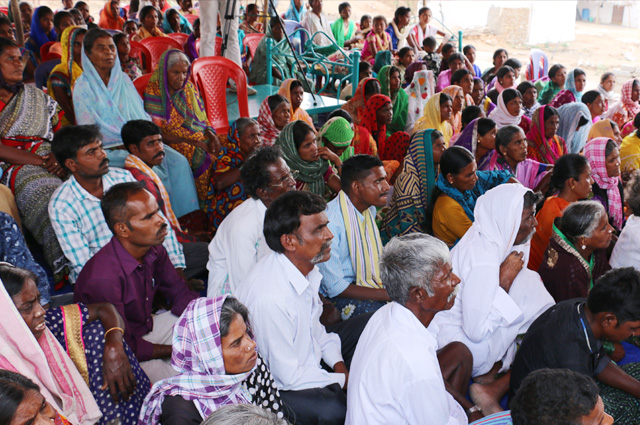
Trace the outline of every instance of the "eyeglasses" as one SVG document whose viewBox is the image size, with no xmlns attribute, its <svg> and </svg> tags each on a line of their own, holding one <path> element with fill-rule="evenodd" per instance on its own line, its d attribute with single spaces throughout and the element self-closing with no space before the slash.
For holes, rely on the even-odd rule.
<svg viewBox="0 0 640 425">
<path fill-rule="evenodd" d="M 286 186 L 291 186 L 295 185 L 298 175 L 299 177 L 299 172 L 296 170 L 292 171 L 291 171 L 285 176 L 281 179 L 280 183 L 274 184 L 269 185 L 269 187 L 276 188 L 282 188 Z"/>
</svg>

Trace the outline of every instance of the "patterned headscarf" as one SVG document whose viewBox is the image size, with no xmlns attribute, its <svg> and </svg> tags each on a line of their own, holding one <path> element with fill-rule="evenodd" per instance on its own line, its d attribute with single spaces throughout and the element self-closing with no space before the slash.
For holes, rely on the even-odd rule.
<svg viewBox="0 0 640 425">
<path fill-rule="evenodd" d="M 615 227 L 620 230 L 624 219 L 622 202 L 620 192 L 618 188 L 618 183 L 620 180 L 620 176 L 614 177 L 609 177 L 606 167 L 606 146 L 609 138 L 599 137 L 592 140 L 585 146 L 584 153 L 590 164 L 592 173 L 592 177 L 601 189 L 605 189 L 607 193 L 608 203 L 608 213 Z"/>
<path fill-rule="evenodd" d="M 557 134 L 552 138 L 547 140 L 545 132 L 545 126 L 544 113 L 548 105 L 543 105 L 534 112 L 531 128 L 526 136 L 528 143 L 528 157 L 550 164 L 554 164 L 560 156 L 564 155 L 567 151 L 565 142 Z M 532 155 L 532 152 L 536 152 L 536 155 Z"/>
<path fill-rule="evenodd" d="M 332 144 L 337 147 L 346 147 L 350 146 L 354 136 L 354 132 L 349 122 L 345 118 L 339 117 L 333 117 L 325 123 L 318 133 L 316 137 L 319 142 L 322 142 L 323 137 L 327 139 Z"/>
<path fill-rule="evenodd" d="M 460 132 L 462 126 L 461 121 L 462 108 L 465 108 L 463 103 L 461 110 L 457 112 L 452 111 L 451 117 L 449 121 L 455 134 Z M 451 85 L 446 87 L 442 91 L 442 93 L 445 93 L 451 97 L 453 102 L 460 92 L 464 99 L 464 95 L 462 87 L 455 85 Z"/>
<path fill-rule="evenodd" d="M 39 50 L 41 46 L 51 41 L 57 41 L 58 36 L 54 28 L 48 35 L 45 33 L 40 23 L 40 18 L 46 13 L 52 11 L 46 6 L 39 6 L 34 12 L 32 16 L 31 29 L 29 37 L 37 48 L 39 55 Z"/>
<path fill-rule="evenodd" d="M 144 95 L 144 100 L 145 110 L 152 116 L 160 118 L 164 120 L 169 120 L 173 107 L 185 120 L 184 126 L 195 132 L 203 132 L 211 128 L 199 94 L 190 79 L 191 67 L 189 67 L 186 78 L 181 88 L 171 96 L 169 92 L 168 80 L 169 62 L 172 55 L 183 53 L 175 49 L 171 49 L 164 52 L 159 59 L 158 66 L 152 75 Z M 158 92 L 150 89 L 157 85 L 159 89 Z"/>
<path fill-rule="evenodd" d="M 346 111 L 350 114 L 353 120 L 355 125 L 360 125 L 364 117 L 365 103 L 365 97 L 364 92 L 366 84 L 370 81 L 375 81 L 379 83 L 375 78 L 369 77 L 361 80 L 356 89 L 353 97 L 344 104 L 341 108 Z"/>
<path fill-rule="evenodd" d="M 588 134 L 587 141 L 591 140 L 598 137 L 605 137 L 609 139 L 615 139 L 615 137 L 612 125 L 613 121 L 609 119 L 602 119 L 592 125 Z"/>
<path fill-rule="evenodd" d="M 383 147 L 386 139 L 386 125 L 378 126 L 377 111 L 385 105 L 388 104 L 392 104 L 391 100 L 388 96 L 381 94 L 377 94 L 372 96 L 371 96 L 367 102 L 364 116 L 363 125 L 377 142 L 379 151 L 384 151 Z"/>
<path fill-rule="evenodd" d="M 260 136 L 264 146 L 272 146 L 275 142 L 277 138 L 281 131 L 276 127 L 268 101 L 269 97 L 266 97 L 261 104 L 257 121 L 259 125 L 260 129 Z"/>
<path fill-rule="evenodd" d="M 158 424 L 162 410 L 162 404 L 165 397 L 178 395 L 187 400 L 193 401 L 202 417 L 206 418 L 213 412 L 223 406 L 231 404 L 250 404 L 252 397 L 241 384 L 249 377 L 255 368 L 247 372 L 229 376 L 225 371 L 220 330 L 220 318 L 221 310 L 227 295 L 223 295 L 216 298 L 201 298 L 191 301 L 174 326 L 172 348 L 172 367 L 179 372 L 177 376 L 159 381 L 155 384 L 144 401 L 139 420 L 139 425 Z"/>
<path fill-rule="evenodd" d="M 636 101 L 632 101 L 632 94 L 634 82 L 640 81 L 636 79 L 631 79 L 624 83 L 621 92 L 621 101 L 624 106 L 627 110 L 629 114 L 631 121 L 640 111 L 640 104 Z"/>
<path fill-rule="evenodd" d="M 328 160 L 320 158 L 313 162 L 309 162 L 305 161 L 300 157 L 294 140 L 293 127 L 298 121 L 294 121 L 287 124 L 280 133 L 276 140 L 275 144 L 280 147 L 285 160 L 290 169 L 299 173 L 297 180 L 301 181 L 308 184 L 309 191 L 318 195 L 324 195 L 325 187 L 324 176 L 329 166 Z"/>
<path fill-rule="evenodd" d="M 409 65 L 405 71 L 404 80 L 404 84 L 407 85 L 411 84 L 413 82 L 414 74 L 419 71 L 423 70 L 423 66 L 426 70 L 427 65 L 425 61 L 415 61 Z"/>
</svg>

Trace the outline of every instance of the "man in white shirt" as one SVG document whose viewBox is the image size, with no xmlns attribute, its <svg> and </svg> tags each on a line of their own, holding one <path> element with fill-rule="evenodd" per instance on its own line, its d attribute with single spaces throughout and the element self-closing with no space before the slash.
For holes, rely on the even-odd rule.
<svg viewBox="0 0 640 425">
<path fill-rule="evenodd" d="M 348 394 L 348 407 L 346 425 L 407 424 L 451 425 L 468 423 L 466 411 L 455 399 L 465 404 L 471 421 L 482 417 L 478 407 L 463 398 L 471 371 L 471 359 L 468 355 L 456 372 L 444 377 L 441 369 L 446 370 L 447 366 L 441 366 L 441 353 L 436 353 L 437 341 L 426 328 L 438 311 L 447 310 L 453 306 L 460 280 L 452 271 L 447 245 L 435 238 L 424 234 L 417 233 L 394 238 L 384 248 L 380 265 L 381 274 L 392 302 L 378 310 L 370 320 L 360 338 L 354 358 Z M 445 380 L 456 383 L 455 398 L 447 391 Z M 462 347 L 462 351 L 469 353 L 468 349 Z M 462 344 L 456 343 L 459 351 Z"/>
<path fill-rule="evenodd" d="M 323 0 L 310 0 L 309 5 L 310 3 L 311 10 L 306 13 L 301 23 L 302 27 L 309 32 L 310 36 L 319 31 L 323 31 L 327 36 L 319 34 L 314 37 L 313 42 L 318 46 L 328 46 L 335 42 L 329 21 L 326 16 L 322 11 L 323 7 Z"/>
<path fill-rule="evenodd" d="M 251 322 L 259 351 L 266 361 L 280 391 L 282 399 L 295 414 L 295 424 L 343 424 L 346 412 L 346 397 L 342 389 L 347 383 L 349 358 L 345 349 L 349 345 L 357 342 L 360 332 L 353 331 L 366 323 L 367 315 L 341 323 L 343 334 L 328 333 L 320 321 L 322 306 L 318 293 L 322 276 L 315 264 L 328 260 L 331 254 L 331 241 L 333 236 L 327 226 L 326 203 L 320 196 L 304 191 L 291 191 L 282 195 L 271 204 L 265 215 L 264 236 L 267 244 L 272 251 L 255 265 L 237 289 L 236 295 L 250 310 Z M 325 364 L 330 371 L 323 369 L 321 361 Z M 341 342 L 342 335 L 346 338 Z"/>
<path fill-rule="evenodd" d="M 242 166 L 241 175 L 245 190 L 251 196 L 228 215 L 222 222 L 209 246 L 209 259 L 207 266 L 209 274 L 207 297 L 215 297 L 225 293 L 235 293 L 238 285 L 257 262 L 271 251 L 264 241 L 263 232 L 264 217 L 267 209 L 275 199 L 285 192 L 295 189 L 295 181 L 278 147 L 261 147 L 253 153 Z"/>
</svg>

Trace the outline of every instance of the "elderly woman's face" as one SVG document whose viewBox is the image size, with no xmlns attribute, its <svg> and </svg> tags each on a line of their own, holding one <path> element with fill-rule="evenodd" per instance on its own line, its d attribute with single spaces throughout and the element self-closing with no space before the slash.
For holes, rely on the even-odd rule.
<svg viewBox="0 0 640 425">
<path fill-rule="evenodd" d="M 6 47 L 0 57 L 0 71 L 5 81 L 9 84 L 16 84 L 22 82 L 23 78 L 24 63 L 22 59 L 22 56 L 18 47 Z"/>
<path fill-rule="evenodd" d="M 109 70 L 114 67 L 117 50 L 112 38 L 110 37 L 101 37 L 95 40 L 90 52 L 87 52 L 87 56 L 98 71 Z"/>
<path fill-rule="evenodd" d="M 518 163 L 524 161 L 527 156 L 527 143 L 524 132 L 521 130 L 513 135 L 506 147 L 500 145 L 500 153 L 505 157 L 509 159 Z"/>
<path fill-rule="evenodd" d="M 282 130 L 286 124 L 290 122 L 291 118 L 290 105 L 288 102 L 283 102 L 276 107 L 274 111 L 272 111 L 272 116 L 275 126 L 280 130 Z"/>
<path fill-rule="evenodd" d="M 167 72 L 167 81 L 170 91 L 174 92 L 182 89 L 187 78 L 189 70 L 189 63 L 182 61 L 178 61 L 169 68 Z"/>
<path fill-rule="evenodd" d="M 26 391 L 24 396 L 17 408 L 11 421 L 8 425 L 22 425 L 26 424 L 35 425 L 43 425 L 52 424 L 55 420 L 57 415 L 53 407 L 47 402 L 39 391 L 31 389 Z"/>
<path fill-rule="evenodd" d="M 236 314 L 229 326 L 229 331 L 227 335 L 221 338 L 223 360 L 226 374 L 233 375 L 248 372 L 255 366 L 257 359 L 256 343 L 251 339 L 245 322 L 240 314 Z"/>
<path fill-rule="evenodd" d="M 33 10 L 33 9 L 29 4 L 25 3 L 20 6 L 20 11 L 22 18 L 22 20 L 28 22 L 29 24 L 32 18 Z"/>
<path fill-rule="evenodd" d="M 246 158 L 258 148 L 261 146 L 260 130 L 258 124 L 249 124 L 244 130 L 242 134 L 239 138 L 239 142 L 238 142 L 240 150 L 241 150 Z"/>
<path fill-rule="evenodd" d="M 12 299 L 18 311 L 28 327 L 36 339 L 40 338 L 46 329 L 45 316 L 45 311 L 40 304 L 40 294 L 34 281 L 30 279 L 26 279 L 21 292 L 13 296 Z"/>
<path fill-rule="evenodd" d="M 475 160 L 466 166 L 461 169 L 458 174 L 455 175 L 450 173 L 446 177 L 449 183 L 455 188 L 462 192 L 463 191 L 472 190 L 475 186 L 478 179 L 476 172 L 477 170 L 477 166 Z"/>
<path fill-rule="evenodd" d="M 559 126 L 559 116 L 557 115 L 552 115 L 552 116 L 545 120 L 544 124 L 545 134 L 546 139 L 549 139 L 555 136 Z"/>
<path fill-rule="evenodd" d="M 608 248 L 611 242 L 613 235 L 613 227 L 609 223 L 608 216 L 605 212 L 600 219 L 596 228 L 593 232 L 591 236 L 585 239 L 584 244 L 589 248 L 594 249 L 604 249 Z"/>
</svg>

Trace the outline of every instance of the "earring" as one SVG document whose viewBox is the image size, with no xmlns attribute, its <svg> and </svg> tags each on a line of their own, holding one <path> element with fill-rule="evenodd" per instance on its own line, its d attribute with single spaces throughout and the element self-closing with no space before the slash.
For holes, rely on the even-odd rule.
<svg viewBox="0 0 640 425">
<path fill-rule="evenodd" d="M 571 188 L 571 190 L 573 190 L 575 186 L 576 185 L 572 185 Z"/>
<path fill-rule="evenodd" d="M 586 248 L 585 242 L 584 239 L 583 239 L 581 247 L 582 250 L 585 250 Z"/>
</svg>

